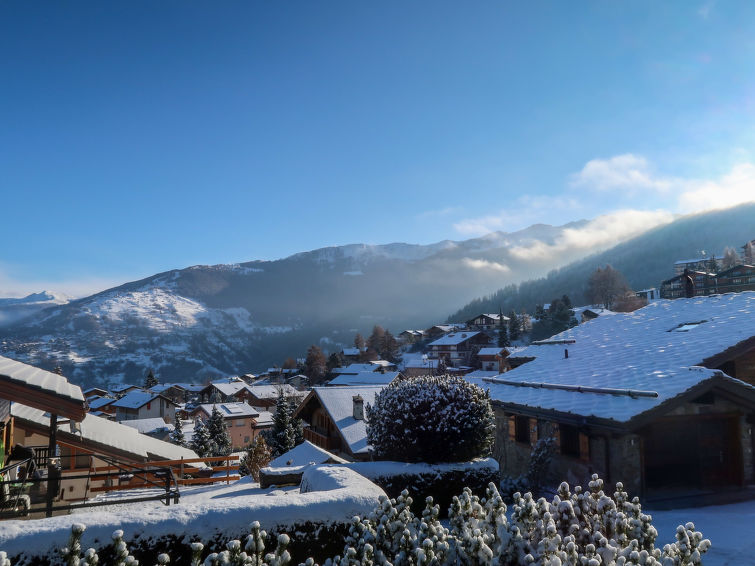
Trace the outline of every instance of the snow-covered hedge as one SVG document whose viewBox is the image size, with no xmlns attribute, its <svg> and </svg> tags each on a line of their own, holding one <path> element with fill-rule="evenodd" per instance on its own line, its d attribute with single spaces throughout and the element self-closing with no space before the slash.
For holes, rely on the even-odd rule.
<svg viewBox="0 0 755 566">
<path fill-rule="evenodd" d="M 397 497 L 406 489 L 413 500 L 412 510 L 419 515 L 424 507 L 426 498 L 431 497 L 440 508 L 442 517 L 446 517 L 454 495 L 462 492 L 466 486 L 475 494 L 484 495 L 488 484 L 492 482 L 497 484 L 500 478 L 499 464 L 494 458 L 483 458 L 468 462 L 429 464 L 386 461 L 358 462 L 343 464 L 381 487 L 389 497 Z"/>
<path fill-rule="evenodd" d="M 367 406 L 367 441 L 373 447 L 375 459 L 430 463 L 467 461 L 475 458 L 489 455 L 494 441 L 495 422 L 488 392 L 458 377 L 444 376 L 421 376 L 393 382 L 376 395 L 374 404 Z"/>
<path fill-rule="evenodd" d="M 572 493 L 566 483 L 561 484 L 558 494 L 550 502 L 542 498 L 535 501 L 530 494 L 516 494 L 509 519 L 507 509 L 494 484 L 490 484 L 485 498 L 479 499 L 467 489 L 453 501 L 450 511 L 450 529 L 439 523 L 439 508 L 429 498 L 421 517 L 411 511 L 411 499 L 405 492 L 395 499 L 382 496 L 376 509 L 365 517 L 353 516 L 342 554 L 323 562 L 325 566 L 483 566 L 694 566 L 702 564 L 702 556 L 711 545 L 691 523 L 678 527 L 675 541 L 659 549 L 655 547 L 656 532 L 648 515 L 643 514 L 637 498 L 630 501 L 620 483 L 611 498 L 602 491 L 603 482 L 594 475 L 587 493 L 576 487 Z M 232 540 L 210 554 L 200 542 L 186 545 L 185 557 L 177 558 L 157 548 L 153 563 L 163 565 L 173 563 L 210 566 L 287 566 L 291 557 L 287 548 L 291 540 L 285 533 L 278 536 L 275 552 L 265 553 L 266 537 L 258 522 L 254 522 L 244 544 L 241 540 Z M 70 541 L 61 554 L 68 566 L 96 565 L 100 557 L 93 548 L 82 554 L 81 535 L 85 527 L 74 524 Z M 123 538 L 123 531 L 113 532 L 108 559 L 101 563 L 119 566 L 135 566 L 135 560 Z M 0 566 L 11 566 L 4 553 L 0 554 Z M 316 561 L 310 557 L 302 566 L 315 566 Z M 295 537 L 307 536 L 298 532 Z"/>
<path fill-rule="evenodd" d="M 243 537 L 252 521 L 258 521 L 271 537 L 283 532 L 294 535 L 288 550 L 298 560 L 314 555 L 322 557 L 339 550 L 353 516 L 369 513 L 385 493 L 377 486 L 351 469 L 315 466 L 304 471 L 302 488 L 297 492 L 272 491 L 262 495 L 250 479 L 238 480 L 237 485 L 249 484 L 249 488 L 192 502 L 191 497 L 184 497 L 179 504 L 167 506 L 124 505 L 105 510 L 90 509 L 84 513 L 30 521 L 13 520 L 0 522 L 0 549 L 12 558 L 14 564 L 47 564 L 56 554 L 57 549 L 66 546 L 72 525 L 83 522 L 87 524 L 83 545 L 103 547 L 109 543 L 113 531 L 120 529 L 126 533 L 128 544 L 141 564 L 155 564 L 157 554 L 164 552 L 171 553 L 174 562 L 189 563 L 191 552 L 189 543 L 200 540 L 209 548 L 222 549 L 226 540 Z M 106 547 L 100 554 L 101 564 L 111 564 Z M 267 544 L 275 544 L 272 538 Z"/>
</svg>

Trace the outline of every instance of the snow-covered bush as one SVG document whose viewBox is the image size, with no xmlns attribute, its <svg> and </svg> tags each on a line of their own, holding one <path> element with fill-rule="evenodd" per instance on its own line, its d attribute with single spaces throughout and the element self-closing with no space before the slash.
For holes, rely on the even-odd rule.
<svg viewBox="0 0 755 566">
<path fill-rule="evenodd" d="M 323 562 L 324 566 L 446 566 L 458 565 L 535 566 L 698 566 L 711 544 L 691 523 L 678 527 L 675 541 L 659 549 L 654 546 L 657 534 L 649 515 L 643 514 L 637 497 L 630 500 L 619 482 L 612 497 L 603 493 L 603 483 L 595 474 L 587 491 L 562 483 L 552 500 L 534 499 L 530 493 L 515 495 L 510 515 L 494 483 L 489 484 L 485 498 L 477 498 L 468 488 L 452 500 L 448 529 L 439 522 L 439 508 L 429 497 L 420 517 L 411 512 L 412 499 L 406 491 L 393 500 L 382 496 L 376 509 L 366 517 L 354 516 L 341 554 Z M 227 542 L 221 552 L 212 552 L 199 542 L 183 543 L 185 560 L 173 560 L 165 551 L 157 556 L 158 564 L 189 563 L 193 566 L 287 566 L 292 559 L 287 548 L 291 540 L 284 533 L 277 537 L 275 552 L 265 553 L 266 534 L 255 521 L 243 545 L 239 539 Z M 96 565 L 100 557 L 92 548 L 81 554 L 81 538 L 85 526 L 73 525 L 70 543 L 60 551 L 66 565 Z M 110 559 L 102 562 L 118 566 L 134 566 L 138 564 L 123 539 L 123 531 L 114 531 L 112 545 L 100 553 Z M 0 566 L 10 566 L 5 553 L 0 551 Z M 302 566 L 316 566 L 315 560 L 308 558 Z"/>
<path fill-rule="evenodd" d="M 367 405 L 367 441 L 373 447 L 375 459 L 430 463 L 466 461 L 489 454 L 494 440 L 495 423 L 488 392 L 458 377 L 444 375 L 416 377 L 393 382 L 376 395 L 374 405 Z"/>
<path fill-rule="evenodd" d="M 630 501 L 620 482 L 612 498 L 602 491 L 603 483 L 595 474 L 586 493 L 577 486 L 572 493 L 567 484 L 562 483 L 556 496 L 550 502 L 543 498 L 535 500 L 530 493 L 515 494 L 510 520 L 506 515 L 507 508 L 493 483 L 489 485 L 485 499 L 476 497 L 467 489 L 453 500 L 449 514 L 450 530 L 438 523 L 438 508 L 429 497 L 421 517 L 410 512 L 412 502 L 407 492 L 395 499 L 382 498 L 379 506 L 368 518 L 355 517 L 342 554 L 324 562 L 324 566 L 382 565 L 401 566 L 492 565 L 509 566 L 695 566 L 702 563 L 701 557 L 711 546 L 691 522 L 677 529 L 676 541 L 658 549 L 654 545 L 657 534 L 649 515 L 643 514 L 637 497 Z M 304 565 L 317 566 L 311 558 Z"/>
</svg>

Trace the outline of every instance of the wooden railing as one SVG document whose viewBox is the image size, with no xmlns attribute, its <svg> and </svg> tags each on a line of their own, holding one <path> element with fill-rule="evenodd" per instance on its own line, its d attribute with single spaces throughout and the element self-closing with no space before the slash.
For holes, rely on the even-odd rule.
<svg viewBox="0 0 755 566">
<path fill-rule="evenodd" d="M 339 439 L 331 437 L 317 432 L 311 428 L 304 428 L 304 439 L 309 441 L 318 446 L 326 450 L 331 450 L 338 449 L 340 445 Z"/>
<path fill-rule="evenodd" d="M 224 482 L 228 483 L 240 479 L 239 468 L 239 455 L 230 456 L 154 461 L 143 464 L 123 464 L 97 467 L 93 466 L 90 471 L 90 482 L 102 482 L 106 485 L 94 486 L 89 488 L 90 492 L 103 492 L 153 487 L 155 480 L 161 478 L 163 470 L 170 470 L 178 486 Z M 139 476 L 129 473 L 132 469 L 141 472 Z M 223 471 L 226 475 L 214 475 Z M 205 464 L 204 468 L 195 464 Z"/>
</svg>

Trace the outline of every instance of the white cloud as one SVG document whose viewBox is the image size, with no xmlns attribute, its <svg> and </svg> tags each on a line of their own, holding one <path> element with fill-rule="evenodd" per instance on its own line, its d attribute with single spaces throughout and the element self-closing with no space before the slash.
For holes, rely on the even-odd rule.
<svg viewBox="0 0 755 566">
<path fill-rule="evenodd" d="M 679 208 L 681 212 L 689 213 L 715 209 L 727 208 L 743 203 L 755 201 L 755 163 L 741 163 L 733 167 L 731 171 L 717 180 L 706 180 L 700 181 L 690 180 L 685 183 L 685 190 L 679 195 Z"/>
<path fill-rule="evenodd" d="M 478 270 L 488 270 L 506 273 L 512 270 L 507 265 L 497 262 L 481 259 L 463 258 L 462 262 L 467 267 Z"/>
<path fill-rule="evenodd" d="M 649 190 L 661 192 L 666 192 L 675 184 L 673 179 L 660 177 L 654 174 L 649 163 L 644 157 L 629 153 L 612 157 L 608 159 L 594 159 L 587 162 L 581 171 L 573 175 L 570 184 L 575 187 L 582 187 L 599 191 L 609 191 L 620 189 L 634 193 L 640 190 Z"/>
<path fill-rule="evenodd" d="M 512 255 L 524 260 L 541 260 L 560 257 L 566 252 L 606 249 L 655 227 L 665 224 L 673 220 L 674 215 L 666 211 L 645 211 L 628 209 L 615 211 L 598 217 L 581 227 L 566 229 L 558 240 L 551 245 L 538 240 L 527 245 L 511 248 Z"/>
<path fill-rule="evenodd" d="M 581 208 L 579 202 L 575 198 L 541 195 L 523 195 L 512 201 L 507 209 L 503 209 L 496 213 L 475 218 L 462 219 L 454 224 L 453 228 L 461 234 L 472 236 L 482 236 L 497 231 L 510 231 L 520 229 L 536 223 L 541 223 L 546 212 L 558 210 L 562 213 L 566 211 L 578 212 Z"/>
</svg>

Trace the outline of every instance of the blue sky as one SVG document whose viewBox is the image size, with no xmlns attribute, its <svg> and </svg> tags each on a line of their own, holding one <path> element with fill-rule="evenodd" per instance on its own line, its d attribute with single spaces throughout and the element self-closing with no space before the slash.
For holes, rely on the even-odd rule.
<svg viewBox="0 0 755 566">
<path fill-rule="evenodd" d="M 430 242 L 476 236 L 491 230 L 515 231 L 535 222 L 556 224 L 603 215 L 586 236 L 614 238 L 682 214 L 755 199 L 755 2 L 555 2 L 551 3 L 457 2 L 77 2 L 73 4 L 17 1 L 0 4 L 0 201 L 4 212 L 0 226 L 0 296 L 20 295 L 46 287 L 81 294 L 176 267 L 283 257 L 297 251 L 347 243 Z"/>
</svg>

